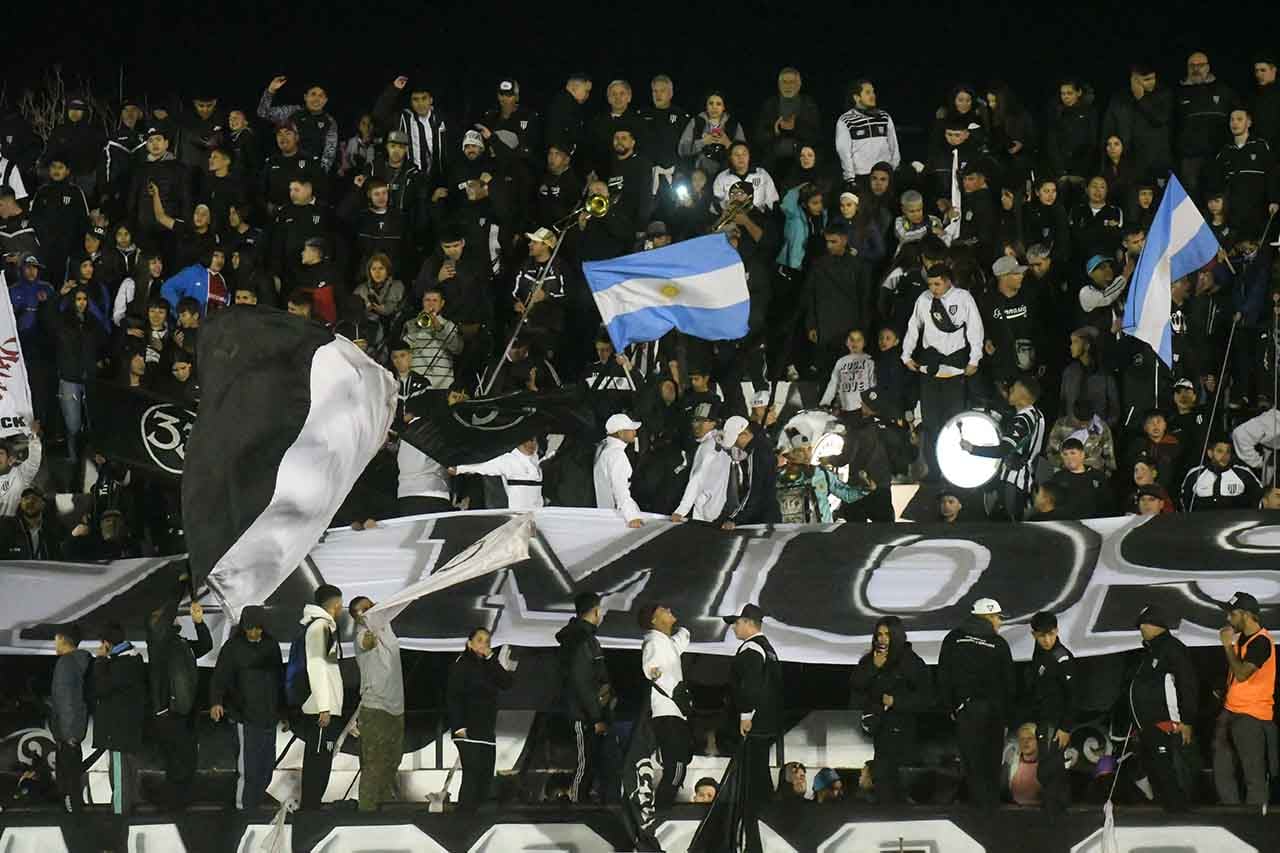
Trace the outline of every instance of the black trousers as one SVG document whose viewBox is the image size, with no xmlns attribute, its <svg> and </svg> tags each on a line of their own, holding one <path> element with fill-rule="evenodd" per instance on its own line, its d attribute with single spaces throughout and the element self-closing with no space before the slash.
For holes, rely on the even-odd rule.
<svg viewBox="0 0 1280 853">
<path fill-rule="evenodd" d="M 909 729 L 891 722 L 882 722 L 880 730 L 876 734 L 874 741 L 874 768 L 873 781 L 876 801 L 881 804 L 896 804 L 904 802 L 906 798 L 901 778 L 901 767 L 910 760 L 915 741 L 914 726 Z"/>
<path fill-rule="evenodd" d="M 491 784 L 495 772 L 496 745 L 471 741 L 454 741 L 460 756 L 463 774 L 460 785 L 459 798 L 459 812 L 474 812 L 488 800 Z"/>
<path fill-rule="evenodd" d="M 79 811 L 83 803 L 84 775 L 82 765 L 83 758 L 81 743 L 72 744 L 67 742 L 58 741 L 56 751 L 56 777 L 57 789 L 68 809 L 73 812 Z"/>
<path fill-rule="evenodd" d="M 924 446 L 925 460 L 929 467 L 929 479 L 935 479 L 941 477 L 936 458 L 936 443 L 941 429 L 949 418 L 963 410 L 966 404 L 966 377 L 958 376 L 943 379 L 922 375 L 920 381 L 920 396 L 922 423 L 922 441 Z"/>
<path fill-rule="evenodd" d="M 304 715 L 304 753 L 301 783 L 301 809 L 319 809 L 330 779 L 333 756 L 333 744 L 345 724 L 338 716 L 331 716 L 329 725 L 322 729 L 318 724 L 318 715 Z"/>
<path fill-rule="evenodd" d="M 1052 814 L 1058 814 L 1064 812 L 1071 802 L 1070 784 L 1065 765 L 1064 751 L 1058 744 L 1056 737 L 1057 726 L 1051 723 L 1040 723 L 1037 728 L 1037 735 L 1039 755 L 1037 763 L 1037 778 L 1042 790 L 1042 799 L 1045 810 Z"/>
<path fill-rule="evenodd" d="M 774 735 L 760 736 L 749 735 L 745 738 L 743 749 L 744 762 L 742 780 L 747 786 L 745 822 L 746 848 L 747 853 L 762 853 L 763 849 L 758 824 L 759 815 L 772 798 L 773 790 L 773 782 L 769 765 L 769 753 L 774 741 Z"/>
<path fill-rule="evenodd" d="M 878 483 L 875 490 L 854 503 L 845 505 L 843 515 L 846 520 L 852 522 L 870 521 L 875 522 L 892 522 L 896 520 L 892 500 L 891 483 Z"/>
<path fill-rule="evenodd" d="M 1193 778 L 1194 747 L 1184 746 L 1180 733 L 1167 734 L 1152 726 L 1146 726 L 1141 731 L 1139 744 L 1141 757 L 1156 799 L 1167 812 L 1184 812 L 1189 810 Z"/>
<path fill-rule="evenodd" d="M 666 808 L 674 804 L 676 795 L 683 783 L 692 754 L 692 736 L 688 722 L 679 716 L 660 716 L 652 718 L 651 723 L 662 763 L 662 776 L 655 795 L 657 808 Z"/>
<path fill-rule="evenodd" d="M 191 789 L 198 767 L 198 744 L 193 715 L 178 715 L 170 711 L 153 718 L 155 739 L 160 752 L 165 773 L 165 786 L 162 806 L 171 810 L 183 810 L 191 801 Z"/>
<path fill-rule="evenodd" d="M 575 772 L 569 794 L 572 802 L 579 803 L 589 799 L 596 778 L 599 774 L 602 749 L 601 741 L 604 736 L 596 734 L 592 724 L 579 720 L 573 720 L 573 729 L 576 757 Z"/>
<path fill-rule="evenodd" d="M 969 804 L 982 810 L 994 810 L 1000 802 L 1000 779 L 1004 732 L 1003 714 L 988 703 L 970 700 L 956 716 L 956 735 L 967 786 Z"/>
</svg>

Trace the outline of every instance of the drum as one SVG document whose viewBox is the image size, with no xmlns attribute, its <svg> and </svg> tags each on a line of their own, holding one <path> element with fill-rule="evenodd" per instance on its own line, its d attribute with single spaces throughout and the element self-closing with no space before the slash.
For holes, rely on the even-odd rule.
<svg viewBox="0 0 1280 853">
<path fill-rule="evenodd" d="M 936 445 L 936 454 L 941 474 L 950 484 L 963 489 L 975 489 L 985 485 L 998 473 L 1002 459 L 975 455 L 963 450 L 960 445 L 962 437 L 977 447 L 1000 444 L 1001 433 L 998 421 L 986 412 L 972 410 L 957 414 L 948 420 L 939 433 Z"/>
</svg>

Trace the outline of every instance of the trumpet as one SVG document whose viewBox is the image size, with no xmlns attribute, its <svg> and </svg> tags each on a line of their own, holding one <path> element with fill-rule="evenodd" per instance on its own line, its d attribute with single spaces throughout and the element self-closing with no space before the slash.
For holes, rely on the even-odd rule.
<svg viewBox="0 0 1280 853">
<path fill-rule="evenodd" d="M 577 220 L 580 215 L 585 212 L 592 218 L 603 218 L 608 214 L 613 202 L 608 196 L 601 194 L 593 194 L 570 213 L 555 223 L 552 227 L 554 231 L 560 232 Z"/>
<path fill-rule="evenodd" d="M 753 198 L 749 196 L 736 201 L 727 203 L 722 213 L 711 230 L 711 233 L 718 232 L 735 219 L 740 214 L 745 212 L 753 207 Z"/>
<path fill-rule="evenodd" d="M 416 325 L 420 328 L 429 328 L 433 323 L 432 319 L 433 315 L 424 309 L 415 319 Z"/>
</svg>

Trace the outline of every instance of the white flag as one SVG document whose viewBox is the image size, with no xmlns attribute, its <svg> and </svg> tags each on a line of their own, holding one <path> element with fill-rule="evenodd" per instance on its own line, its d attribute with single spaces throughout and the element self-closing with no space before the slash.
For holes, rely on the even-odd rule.
<svg viewBox="0 0 1280 853">
<path fill-rule="evenodd" d="M 457 555 L 444 566 L 422 580 L 381 601 L 365 612 L 364 618 L 370 629 L 376 631 L 386 626 L 415 600 L 448 587 L 486 575 L 528 558 L 529 545 L 533 529 L 533 514 L 526 514 L 512 519 Z"/>
<path fill-rule="evenodd" d="M 30 432 L 33 413 L 28 377 L 5 273 L 0 273 L 0 437 L 16 433 Z"/>
</svg>

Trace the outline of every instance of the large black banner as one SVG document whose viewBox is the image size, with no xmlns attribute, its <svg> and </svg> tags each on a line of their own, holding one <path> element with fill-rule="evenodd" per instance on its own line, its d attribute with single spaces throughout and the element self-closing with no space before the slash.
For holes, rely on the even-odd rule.
<svg viewBox="0 0 1280 853">
<path fill-rule="evenodd" d="M 1262 624 L 1280 624 L 1276 593 L 1280 573 L 1280 514 L 1225 512 L 1048 523 L 900 524 L 746 527 L 730 531 L 651 518 L 641 529 L 627 529 L 616 512 L 557 508 L 537 511 L 529 560 L 413 602 L 394 622 L 403 649 L 455 651 L 477 624 L 492 628 L 496 641 L 521 646 L 551 646 L 579 591 L 602 593 L 607 612 L 598 634 L 606 648 L 637 648 L 642 638 L 633 614 L 648 601 L 670 605 L 692 633 L 694 653 L 731 654 L 736 645 L 720 617 L 756 601 L 768 615 L 766 630 L 785 661 L 848 664 L 866 652 L 875 621 L 888 612 L 901 617 L 918 653 L 933 662 L 945 633 L 961 620 L 977 597 L 995 597 L 1008 617 L 1004 632 L 1017 656 L 1029 659 L 1033 641 L 1025 625 L 1039 609 L 1058 612 L 1063 641 L 1079 655 L 1099 655 L 1136 648 L 1135 616 L 1147 603 L 1162 603 L 1177 617 L 1176 634 L 1190 645 L 1217 645 L 1224 616 L 1219 604 L 1237 590 L 1250 591 L 1263 602 Z M 431 573 L 514 515 L 493 510 L 387 521 L 370 531 L 331 530 L 300 567 L 267 598 L 269 627 L 276 636 L 290 637 L 301 609 L 322 582 L 381 598 Z M 3 568 L 8 577 L 21 578 L 29 595 L 0 598 L 0 648 L 49 650 L 50 625 L 78 618 L 93 624 L 117 618 L 127 625 L 148 608 L 141 579 L 161 564 L 132 561 L 89 567 L 55 563 L 12 563 Z"/>
<path fill-rule="evenodd" d="M 92 440 L 95 449 L 107 457 L 152 473 L 176 478 L 182 475 L 185 463 L 186 444 L 196 418 L 195 407 L 144 390 L 125 387 L 114 383 L 94 382 L 89 385 L 86 394 Z"/>
</svg>

